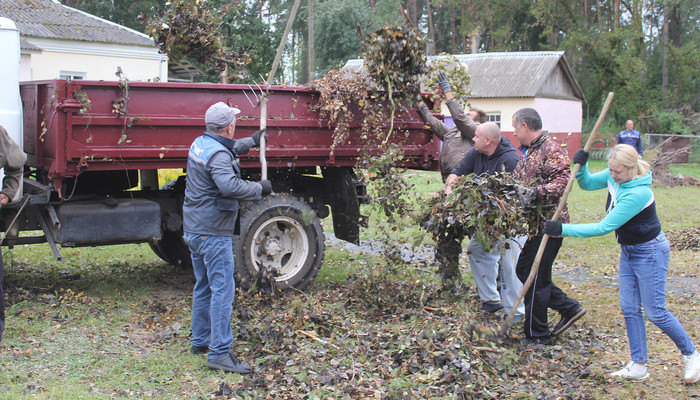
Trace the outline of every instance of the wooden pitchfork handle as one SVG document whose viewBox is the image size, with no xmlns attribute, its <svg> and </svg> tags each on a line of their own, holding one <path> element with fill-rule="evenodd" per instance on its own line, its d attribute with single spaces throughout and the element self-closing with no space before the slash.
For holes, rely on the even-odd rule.
<svg viewBox="0 0 700 400">
<path fill-rule="evenodd" d="M 550 235 L 544 234 L 532 266 L 528 277 L 524 284 L 504 322 L 500 334 L 504 335 L 510 327 L 516 311 L 520 303 L 532 284 L 537 274 L 542 257 Z M 567 202 L 568 196 L 572 188 L 575 177 L 581 166 L 580 164 L 575 164 L 572 169 L 571 174 L 564 192 L 559 202 L 558 206 L 552 219 L 558 220 Z M 588 151 L 593 141 L 593 139 L 604 119 L 614 95 L 614 92 L 609 92 L 601 113 L 597 121 L 584 146 L 583 150 Z"/>
<path fill-rule="evenodd" d="M 265 92 L 262 97 L 261 102 L 261 108 L 260 129 L 266 129 L 267 113 L 267 96 L 269 88 L 273 80 L 280 62 L 287 38 L 300 5 L 300 0 L 295 0 L 291 11 L 283 34 L 274 59 L 273 64 L 266 80 Z M 264 180 L 268 179 L 266 155 L 266 143 L 265 134 L 262 134 L 260 138 L 260 153 L 261 173 L 261 179 Z"/>
</svg>

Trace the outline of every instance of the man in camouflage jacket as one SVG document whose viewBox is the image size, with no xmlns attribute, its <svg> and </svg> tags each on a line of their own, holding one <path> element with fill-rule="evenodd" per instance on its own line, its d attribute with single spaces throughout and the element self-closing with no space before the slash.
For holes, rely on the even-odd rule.
<svg viewBox="0 0 700 400">
<path fill-rule="evenodd" d="M 558 143 L 551 139 L 546 131 L 542 131 L 542 121 L 537 111 L 531 108 L 523 108 L 515 113 L 512 120 L 515 135 L 522 146 L 523 157 L 518 163 L 514 171 L 514 177 L 531 189 L 529 199 L 542 205 L 542 217 L 537 227 L 533 229 L 520 254 L 516 268 L 516 272 L 522 283 L 526 281 L 543 237 L 543 230 L 545 221 L 552 218 L 570 177 L 570 161 L 566 152 Z M 529 289 L 524 298 L 525 308 L 525 319 L 524 328 L 527 343 L 552 344 L 552 336 L 561 334 L 586 312 L 578 302 L 569 297 L 552 282 L 552 266 L 564 239 L 560 236 L 549 238 L 542 257 L 534 284 Z M 562 315 L 561 320 L 551 332 L 547 320 L 548 308 L 556 310 Z M 559 220 L 563 222 L 569 222 L 568 210 L 565 206 Z"/>
</svg>

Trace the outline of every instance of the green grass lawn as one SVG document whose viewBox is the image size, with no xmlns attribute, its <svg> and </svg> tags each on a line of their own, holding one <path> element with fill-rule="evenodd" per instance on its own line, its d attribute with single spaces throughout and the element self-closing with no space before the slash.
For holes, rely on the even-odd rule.
<svg viewBox="0 0 700 400">
<path fill-rule="evenodd" d="M 301 398 L 298 392 L 311 399 L 390 398 L 458 398 L 452 393 L 486 393 L 479 384 L 492 381 L 491 398 L 548 398 L 569 398 L 568 388 L 595 399 L 686 398 L 700 395 L 695 386 L 685 387 L 678 376 L 682 363 L 671 341 L 649 324 L 652 378 L 643 384 L 616 383 L 606 380 L 603 374 L 629 358 L 614 282 L 619 250 L 613 234 L 593 239 L 566 238 L 557 260 L 561 267 L 583 267 L 588 277 L 583 283 L 562 282 L 562 288 L 583 303 L 590 313 L 552 349 L 534 353 L 513 342 L 488 340 L 489 326 L 500 328 L 501 321 L 481 316 L 475 290 L 462 299 L 445 300 L 435 294 L 438 282 L 430 264 L 391 262 L 377 255 L 350 252 L 341 245 L 327 245 L 324 265 L 315 283 L 304 293 L 287 293 L 281 298 L 268 298 L 255 293 L 238 293 L 234 314 L 237 351 L 260 371 L 252 377 L 214 373 L 203 367 L 204 358 L 188 355 L 192 272 L 166 265 L 145 244 L 61 249 L 65 262 L 55 262 L 47 245 L 3 247 L 8 298 L 7 327 L 0 349 L 0 399 L 69 399 L 150 398 L 156 399 L 253 398 Z M 654 187 L 658 212 L 665 231 L 700 226 L 700 187 Z M 372 212 L 369 229 L 362 230 L 363 241 L 382 241 L 410 247 L 418 243 L 431 251 L 434 241 L 410 220 L 389 224 L 383 214 L 367 207 L 362 212 Z M 573 222 L 592 222 L 604 217 L 605 191 L 584 192 L 574 184 L 568 203 Z M 669 308 L 681 319 L 697 345 L 700 341 L 700 328 L 696 294 L 668 297 Z M 443 187 L 438 172 L 408 171 L 405 176 L 415 188 L 411 203 L 418 206 Z M 669 278 L 700 279 L 700 256 L 694 251 L 672 251 Z M 681 165 L 671 169 L 700 179 L 700 165 Z M 348 376 L 325 384 L 318 377 L 329 376 L 339 370 Z M 434 367 L 433 361 L 452 356 L 446 367 Z M 606 168 L 604 162 L 592 161 L 591 170 Z M 460 378 L 459 369 L 469 368 L 469 379 Z M 466 265 L 464 277 L 470 279 Z M 331 229 L 326 218 L 324 228 Z"/>
</svg>

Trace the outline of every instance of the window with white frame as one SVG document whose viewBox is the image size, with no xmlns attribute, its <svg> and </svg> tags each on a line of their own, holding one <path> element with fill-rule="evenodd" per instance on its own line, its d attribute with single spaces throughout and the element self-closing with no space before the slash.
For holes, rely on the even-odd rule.
<svg viewBox="0 0 700 400">
<path fill-rule="evenodd" d="M 500 128 L 501 126 L 501 113 L 499 112 L 490 112 L 492 113 L 487 113 L 486 117 L 486 121 L 489 122 L 495 122 Z"/>
<path fill-rule="evenodd" d="M 60 71 L 59 76 L 60 79 L 71 80 L 81 80 L 86 78 L 86 72 L 68 71 Z"/>
</svg>

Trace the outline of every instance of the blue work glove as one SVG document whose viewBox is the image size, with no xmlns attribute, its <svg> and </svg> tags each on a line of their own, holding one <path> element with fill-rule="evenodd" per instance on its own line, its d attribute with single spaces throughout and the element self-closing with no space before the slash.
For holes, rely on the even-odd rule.
<svg viewBox="0 0 700 400">
<path fill-rule="evenodd" d="M 438 75 L 438 83 L 443 93 L 451 92 L 451 88 L 446 74 L 444 72 L 440 72 Z"/>
<path fill-rule="evenodd" d="M 584 165 L 587 163 L 589 156 L 589 152 L 582 149 L 579 149 L 575 154 L 573 158 L 573 162 L 576 164 Z"/>
<path fill-rule="evenodd" d="M 265 179 L 258 182 L 261 186 L 262 192 L 261 190 L 262 196 L 270 195 L 269 194 L 273 192 L 272 191 L 272 186 L 270 181 Z"/>
<path fill-rule="evenodd" d="M 555 220 L 547 220 L 545 223 L 543 232 L 548 235 L 551 236 L 560 236 L 562 233 L 562 222 Z"/>
<path fill-rule="evenodd" d="M 263 134 L 265 134 L 265 138 L 267 142 L 268 136 L 266 133 L 266 128 L 263 128 L 263 129 L 256 131 L 251 137 L 254 141 L 254 146 L 252 147 L 259 147 L 260 145 L 260 136 Z"/>
</svg>

